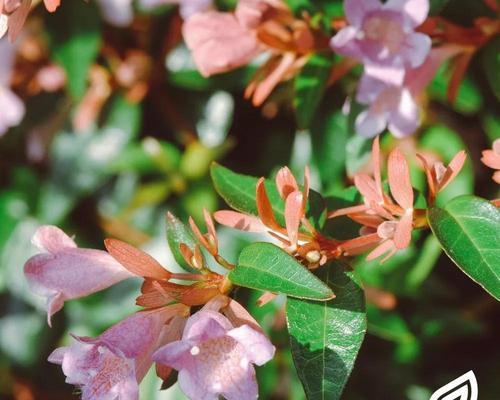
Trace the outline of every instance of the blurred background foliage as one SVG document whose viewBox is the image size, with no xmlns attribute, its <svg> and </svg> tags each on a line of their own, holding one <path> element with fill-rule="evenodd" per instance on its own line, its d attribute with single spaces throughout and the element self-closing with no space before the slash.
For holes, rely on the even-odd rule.
<svg viewBox="0 0 500 400">
<path fill-rule="evenodd" d="M 170 210 L 183 220 L 190 215 L 200 222 L 203 208 L 214 211 L 225 206 L 210 184 L 209 167 L 214 160 L 241 173 L 270 176 L 285 163 L 299 176 L 305 165 L 311 166 L 314 188 L 325 194 L 332 209 L 359 201 L 348 177 L 367 166 L 371 142 L 353 134 L 354 104 L 347 116 L 341 110 L 347 95 L 351 94 L 361 71 L 357 70 L 326 90 L 308 129 L 299 129 L 292 99 L 300 94 L 301 76 L 281 85 L 259 110 L 242 98 L 245 85 L 256 69 L 254 65 L 206 80 L 197 72 L 179 33 L 179 18 L 174 7 L 163 7 L 150 15 L 140 12 L 129 29 L 117 29 L 102 21 L 95 5 L 66 0 L 58 12 L 50 15 L 37 8 L 29 20 L 25 42 L 39 46 L 47 58 L 63 66 L 67 76 L 67 89 L 28 97 L 27 114 L 21 125 L 9 131 L 0 142 L 0 397 L 7 399 L 76 399 L 59 368 L 45 361 L 52 348 L 68 339 L 68 332 L 94 336 L 133 311 L 139 282 L 127 281 L 83 300 L 69 302 L 55 318 L 53 330 L 48 328 L 42 300 L 28 291 L 22 272 L 23 263 L 35 252 L 29 240 L 39 224 L 55 224 L 74 236 L 81 247 L 102 248 L 102 238 L 112 236 L 144 248 L 167 266 L 175 268 L 175 262 L 166 244 L 165 215 Z M 477 375 L 481 400 L 498 399 L 500 312 L 495 300 L 451 264 L 433 237 L 419 231 L 412 246 L 381 265 L 358 258 L 354 268 L 365 284 L 389 297 L 390 305 L 368 304 L 369 331 L 344 395 L 344 399 L 394 399 L 427 400 L 434 389 L 472 368 Z M 446 161 L 464 147 L 470 156 L 465 169 L 439 199 L 444 203 L 457 194 L 474 192 L 489 199 L 496 195 L 488 170 L 479 164 L 480 151 L 491 146 L 493 140 L 500 137 L 499 37 L 475 55 L 454 105 L 446 101 L 447 70 L 445 65 L 427 90 L 424 125 L 416 136 L 398 142 L 387 134 L 382 138 L 385 151 L 398 144 L 412 161 L 412 179 L 416 188 L 423 187 L 424 176 L 415 159 L 416 151 L 427 151 Z M 263 326 L 279 350 L 275 360 L 258 370 L 261 393 L 263 399 L 304 399 L 304 394 L 292 365 L 281 297 L 261 308 L 256 305 L 257 294 L 241 289 L 237 294 Z M 73 117 L 89 89 L 89 71 L 98 68 L 114 71 L 110 60 L 123 58 L 138 53 L 148 61 L 144 92 L 138 102 L 131 89 L 112 82 L 97 117 L 84 130 L 75 131 Z M 463 25 L 488 12 L 480 1 L 462 0 L 432 0 L 432 11 Z M 176 387 L 160 393 L 160 382 L 151 372 L 141 386 L 141 399 L 183 399 Z M 223 252 L 230 261 L 252 237 L 227 229 L 219 229 Z M 341 1 L 288 0 L 294 10 L 318 8 L 329 17 L 342 15 Z M 22 51 L 16 66 L 18 92 L 28 93 L 29 59 Z M 334 220 L 326 227 L 336 238 L 354 237 L 359 227 Z M 230 7 L 235 2 L 221 1 L 221 7 Z"/>
</svg>

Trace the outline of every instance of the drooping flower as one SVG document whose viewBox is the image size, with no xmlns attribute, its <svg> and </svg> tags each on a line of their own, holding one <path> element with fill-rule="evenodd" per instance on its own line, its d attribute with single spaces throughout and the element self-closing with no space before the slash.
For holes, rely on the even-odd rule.
<svg viewBox="0 0 500 400">
<path fill-rule="evenodd" d="M 500 184 L 500 139 L 496 139 L 494 142 L 491 150 L 483 150 L 482 155 L 481 161 L 488 167 L 496 170 L 492 178 L 496 183 Z"/>
<path fill-rule="evenodd" d="M 405 70 L 418 67 L 423 63 L 431 47 L 431 39 L 423 33 L 415 32 L 415 28 L 422 24 L 426 18 L 429 10 L 429 0 L 389 0 L 383 4 L 378 0 L 345 0 L 344 5 L 346 17 L 349 25 L 340 30 L 331 40 L 331 47 L 339 53 L 356 59 L 364 64 L 366 73 L 384 79 L 393 84 L 402 84 Z M 386 74 L 387 68 L 391 70 L 391 74 Z M 383 78 L 378 73 L 382 72 Z"/>
<path fill-rule="evenodd" d="M 43 226 L 38 229 L 33 237 L 32 241 L 43 253 L 31 257 L 24 266 L 24 272 L 27 279 L 34 292 L 47 297 L 47 309 L 49 326 L 53 314 L 62 309 L 66 300 L 81 298 L 109 287 L 123 280 L 134 276 L 112 257 L 107 252 L 99 250 L 78 248 L 74 241 L 61 230 L 54 226 Z"/>
<path fill-rule="evenodd" d="M 10 88 L 11 75 L 16 49 L 5 39 L 0 39 L 0 114 L 0 137 L 10 128 L 18 125 L 24 116 L 25 112 L 25 107 L 22 101 Z"/>
<path fill-rule="evenodd" d="M 360 103 L 368 106 L 368 108 L 361 112 L 356 118 L 355 125 L 357 133 L 366 137 L 372 137 L 384 131 L 386 126 L 395 137 L 401 138 L 413 134 L 419 126 L 420 120 L 420 113 L 417 105 L 409 89 L 403 85 L 395 85 L 376 78 L 365 73 L 362 77 L 359 84 L 356 99 Z"/>
<path fill-rule="evenodd" d="M 470 46 L 451 44 L 446 44 L 432 49 L 427 56 L 423 64 L 416 68 L 406 70 L 402 83 L 394 83 L 394 70 L 381 68 L 376 75 L 365 73 L 360 80 L 357 91 L 356 99 L 360 104 L 367 105 L 367 109 L 361 112 L 355 120 L 356 132 L 365 137 L 372 137 L 382 132 L 387 128 L 395 137 L 400 138 L 413 134 L 418 128 L 420 121 L 420 110 L 416 101 L 434 77 L 441 65 L 445 62 L 456 57 L 470 56 L 471 52 Z M 460 81 L 461 75 L 450 81 L 450 88 L 455 81 L 455 87 Z"/>
<path fill-rule="evenodd" d="M 152 354 L 162 343 L 162 330 L 167 329 L 165 322 L 175 314 L 176 310 L 167 311 L 154 311 L 138 312 L 115 325 L 96 338 L 80 337 L 74 336 L 75 342 L 69 346 L 56 349 L 48 358 L 51 363 L 61 364 L 67 382 L 80 388 L 82 392 L 82 400 L 106 400 L 110 399 L 131 400 L 138 399 L 138 385 L 153 363 Z"/>
<path fill-rule="evenodd" d="M 270 360 L 274 354 L 274 347 L 263 333 L 246 324 L 236 327 L 228 319 L 218 312 L 207 309 L 202 309 L 189 318 L 183 333 L 181 340 L 166 345 L 155 352 L 153 358 L 156 362 L 170 366 L 179 371 L 178 380 L 180 386 L 184 393 L 191 399 L 215 400 L 221 395 L 230 400 L 252 400 L 258 397 L 258 389 L 253 364 L 262 365 Z"/>
</svg>

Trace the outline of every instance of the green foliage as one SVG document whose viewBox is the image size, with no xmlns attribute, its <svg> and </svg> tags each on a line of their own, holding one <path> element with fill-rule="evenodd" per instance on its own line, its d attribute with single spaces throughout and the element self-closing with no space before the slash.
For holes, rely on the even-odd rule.
<svg viewBox="0 0 500 400">
<path fill-rule="evenodd" d="M 327 81 L 330 75 L 330 71 L 333 64 L 333 55 L 330 53 L 316 53 L 311 56 L 304 67 L 295 79 L 295 94 L 294 103 L 296 111 L 297 124 L 299 128 L 308 128 L 313 120 L 318 106 L 320 103 L 325 90 Z"/>
<path fill-rule="evenodd" d="M 332 298 L 333 294 L 332 290 L 310 272 L 285 251 L 274 245 L 269 243 L 253 243 L 242 250 L 239 257 L 237 265 L 229 274 L 229 279 L 235 284 L 250 288 L 279 293 L 298 298 L 324 301 Z"/>
<path fill-rule="evenodd" d="M 286 162 L 298 177 L 306 165 L 310 166 L 312 188 L 306 212 L 324 256 L 340 243 L 370 231 L 346 216 L 327 220 L 326 212 L 364 203 L 352 177 L 357 173 L 370 171 L 372 139 L 358 136 L 354 120 L 367 106 L 355 102 L 363 65 L 359 64 L 333 85 L 327 85 L 337 56 L 327 43 L 345 21 L 344 0 L 285 0 L 294 16 L 310 27 L 316 41 L 300 70 L 288 71 L 261 107 L 254 107 L 245 95 L 247 84 L 268 78 L 261 69 L 269 52 L 232 71 L 203 78 L 182 38 L 182 14 L 174 3 L 147 11 L 134 1 L 131 26 L 115 26 L 103 13 L 104 1 L 63 0 L 55 13 L 47 13 L 41 1 L 33 3 L 25 29 L 17 40 L 10 80 L 6 73 L 0 91 L 9 86 L 26 106 L 26 115 L 20 125 L 0 135 L 0 298 L 0 398 L 14 398 L 25 385 L 33 398 L 69 398 L 71 390 L 61 389 L 63 379 L 44 365 L 55 344 L 69 345 L 68 332 L 96 337 L 113 324 L 140 309 L 135 303 L 142 282 L 133 278 L 84 299 L 70 300 L 54 318 L 52 330 L 46 326 L 45 299 L 31 291 L 22 272 L 25 261 L 37 252 L 30 239 L 41 224 L 56 224 L 76 240 L 80 247 L 102 249 L 102 238 L 115 237 L 141 248 L 166 264 L 198 275 L 180 253 L 181 242 L 194 251 L 197 241 L 186 221 L 189 214 L 199 224 L 205 207 L 210 213 L 224 207 L 217 194 L 233 209 L 256 217 L 256 176 L 269 173 L 264 185 L 278 224 L 285 226 L 284 205 L 272 177 Z M 397 146 L 407 155 L 418 208 L 425 208 L 426 180 L 415 151 L 448 164 L 456 153 L 466 149 L 468 158 L 461 172 L 438 196 L 427 217 L 431 228 L 414 229 L 411 244 L 381 264 L 379 260 L 366 261 L 366 254 L 329 262 L 311 272 L 300 254 L 262 241 L 272 237 L 217 226 L 219 249 L 231 271 L 224 270 L 202 249 L 207 266 L 230 278 L 230 295 L 250 312 L 277 349 L 273 360 L 257 369 L 260 399 L 320 400 L 396 399 L 427 400 L 433 391 L 456 376 L 457 368 L 475 368 L 483 398 L 497 398 L 498 328 L 496 302 L 471 279 L 500 301 L 500 211 L 488 201 L 469 195 L 477 193 L 486 198 L 498 198 L 498 187 L 491 182 L 492 170 L 481 165 L 481 152 L 500 137 L 499 35 L 481 38 L 498 18 L 489 1 L 430 0 L 430 14 L 453 25 L 451 35 L 440 21 L 432 35 L 433 46 L 477 42 L 453 105 L 447 97 L 454 59 L 442 64 L 432 82 L 416 99 L 421 111 L 423 129 L 411 138 L 397 139 L 384 132 L 381 136 L 384 177 L 388 152 Z M 173 374 L 164 387 L 152 368 L 140 385 L 140 399 L 184 399 Z M 281 55 L 293 48 L 285 37 L 296 38 L 293 25 L 288 19 L 277 37 L 266 37 L 267 41 L 286 39 L 271 54 Z M 45 87 L 42 81 L 56 63 L 67 75 L 64 89 Z M 89 92 L 90 76 L 97 67 L 106 79 L 106 93 Z M 74 132 L 74 117 L 89 110 L 90 124 L 86 132 Z M 238 0 L 215 0 L 215 8 L 233 13 Z M 262 290 L 278 294 L 273 300 L 261 307 Z M 220 161 L 250 175 L 242 175 L 213 162 Z M 476 34 L 462 38 L 462 29 L 478 29 Z M 370 334 L 353 370 L 366 331 Z M 432 32 L 432 20 L 417 29 Z M 271 33 L 258 29 L 259 39 Z"/>
<path fill-rule="evenodd" d="M 468 275 L 499 301 L 500 299 L 500 249 L 498 245 L 500 241 L 500 210 L 487 201 L 473 196 L 459 196 L 448 203 L 442 208 L 435 207 L 428 210 L 428 220 L 433 231 L 447 255 Z"/>
<path fill-rule="evenodd" d="M 42 189 L 38 213 L 40 219 L 48 223 L 57 223 L 63 219 L 72 208 L 77 200 L 97 189 L 109 175 L 108 166 L 115 162 L 119 157 L 121 152 L 133 139 L 137 135 L 141 112 L 138 105 L 129 103 L 121 97 L 116 97 L 110 102 L 108 112 L 102 126 L 78 135 L 71 132 L 61 132 L 52 147 L 51 161 L 51 178 Z"/>
<path fill-rule="evenodd" d="M 101 25 L 96 3 L 70 2 L 63 2 L 58 12 L 46 17 L 48 26 L 52 52 L 55 60 L 62 65 L 65 70 L 67 75 L 68 89 L 72 97 L 76 100 L 80 99 L 86 91 L 89 68 L 96 58 L 101 45 Z"/>
<path fill-rule="evenodd" d="M 332 300 L 322 303 L 290 298 L 287 302 L 287 323 L 295 366 L 304 387 L 308 400 L 325 399 L 333 400 L 340 399 L 345 385 L 353 368 L 355 359 L 363 341 L 366 330 L 366 321 L 364 297 L 364 293 L 349 267 L 336 261 L 326 266 L 321 270 L 320 275 L 335 293 L 337 297 Z"/>
</svg>

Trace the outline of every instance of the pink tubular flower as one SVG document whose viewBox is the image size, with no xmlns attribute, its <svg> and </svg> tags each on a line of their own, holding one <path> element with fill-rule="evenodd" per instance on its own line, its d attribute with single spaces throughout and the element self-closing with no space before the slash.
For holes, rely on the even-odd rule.
<svg viewBox="0 0 500 400">
<path fill-rule="evenodd" d="M 483 150 L 482 155 L 481 161 L 488 167 L 496 170 L 493 175 L 493 179 L 496 183 L 500 184 L 500 139 L 496 139 L 494 142 L 491 150 Z"/>
<path fill-rule="evenodd" d="M 379 67 L 391 68 L 397 70 L 404 70 L 421 66 L 431 47 L 431 40 L 427 35 L 413 31 L 416 27 L 423 23 L 427 16 L 429 8 L 429 0 L 388 0 L 384 5 L 378 0 L 345 0 L 345 14 L 350 25 L 342 29 L 332 38 L 331 43 L 332 48 L 339 53 L 356 59 L 365 64 L 366 72 L 377 75 Z M 395 78 L 401 83 L 404 75 L 395 73 L 391 78 Z"/>
<path fill-rule="evenodd" d="M 143 378 L 153 363 L 151 356 L 160 344 L 162 330 L 165 326 L 166 314 L 154 311 L 136 313 L 115 325 L 96 338 L 80 337 L 75 337 L 76 341 L 68 347 L 62 347 L 55 350 L 48 358 L 50 362 L 61 365 L 67 382 L 78 386 L 82 391 L 82 400 L 109 400 L 113 399 L 128 400 L 138 399 L 138 384 Z"/>
<path fill-rule="evenodd" d="M 112 286 L 122 280 L 134 276 L 105 251 L 78 248 L 74 241 L 61 230 L 54 226 L 42 226 L 36 232 L 32 240 L 35 245 L 44 252 L 31 257 L 24 266 L 24 272 L 29 284 L 35 292 L 47 298 L 48 322 L 50 326 L 52 315 L 61 310 L 66 300 L 80 298 Z"/>
<path fill-rule="evenodd" d="M 361 136 L 372 137 L 380 133 L 387 127 L 395 137 L 400 138 L 413 134 L 419 126 L 420 113 L 416 100 L 425 89 L 443 63 L 454 57 L 467 53 L 470 49 L 460 45 L 449 44 L 434 48 L 430 51 L 423 64 L 417 68 L 405 70 L 403 83 L 398 82 L 399 77 L 394 81 L 393 77 L 399 74 L 392 69 L 388 68 L 379 68 L 376 75 L 365 72 L 359 83 L 356 99 L 359 103 L 369 106 L 357 118 L 355 122 L 356 130 Z"/>
<path fill-rule="evenodd" d="M 400 138 L 413 134 L 419 126 L 420 118 L 420 113 L 417 105 L 409 89 L 401 85 L 395 85 L 373 77 L 365 73 L 361 79 L 358 88 L 356 99 L 359 103 L 368 105 L 368 108 L 360 113 L 356 119 L 355 124 L 357 133 L 366 137 L 372 137 L 382 132 L 387 127 L 394 136 Z"/>
<path fill-rule="evenodd" d="M 208 76 L 240 67 L 247 64 L 262 51 L 261 46 L 253 32 L 241 23 L 236 16 L 236 14 L 216 11 L 197 14 L 188 19 L 183 26 L 183 33 L 187 46 L 192 52 L 194 60 L 202 76 Z"/>
<path fill-rule="evenodd" d="M 182 340 L 170 343 L 155 352 L 153 358 L 156 362 L 170 366 L 179 371 L 178 380 L 182 390 L 191 400 L 216 400 L 220 394 L 228 400 L 252 400 L 258 398 L 258 389 L 253 364 L 262 365 L 267 362 L 273 357 L 275 349 L 264 334 L 246 324 L 235 328 L 229 320 L 221 314 L 212 310 L 203 309 L 189 318 L 183 333 Z"/>
</svg>

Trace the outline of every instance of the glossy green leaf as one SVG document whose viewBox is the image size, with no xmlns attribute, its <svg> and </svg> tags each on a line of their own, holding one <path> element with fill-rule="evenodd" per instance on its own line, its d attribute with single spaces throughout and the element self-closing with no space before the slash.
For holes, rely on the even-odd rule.
<svg viewBox="0 0 500 400">
<path fill-rule="evenodd" d="M 346 265 L 336 262 L 321 268 L 321 275 L 336 294 L 336 298 L 327 302 L 321 303 L 288 298 L 287 304 L 287 320 L 295 366 L 309 400 L 333 400 L 340 399 L 343 390 L 352 370 L 367 329 L 364 294 L 352 271 Z"/>
<path fill-rule="evenodd" d="M 282 293 L 290 296 L 304 299 L 319 300 L 327 300 L 332 298 L 333 294 L 332 290 L 306 268 L 298 262 L 290 255 L 283 250 L 271 243 L 253 243 L 242 250 L 236 267 L 229 273 L 229 278 L 234 284 L 245 287 L 278 293 Z"/>
<path fill-rule="evenodd" d="M 443 208 L 433 207 L 428 212 L 428 219 L 432 230 L 446 253 L 464 272 L 498 300 L 500 300 L 500 211 L 486 200 L 472 196 L 459 196 L 448 203 Z"/>
<path fill-rule="evenodd" d="M 84 95 L 87 85 L 89 68 L 96 58 L 101 45 L 101 30 L 99 13 L 95 4 L 82 2 L 62 2 L 61 7 L 54 13 L 47 17 L 47 25 L 53 57 L 66 70 L 68 90 L 73 98 L 78 99 Z"/>
<path fill-rule="evenodd" d="M 211 170 L 212 181 L 216 190 L 229 206 L 238 211 L 254 215 L 258 215 L 256 203 L 256 186 L 258 179 L 250 176 L 239 174 L 217 164 L 213 164 Z M 324 224 L 326 217 L 326 210 L 324 201 L 320 194 L 312 190 L 310 190 L 306 215 L 310 221 L 315 227 L 320 228 Z M 276 218 L 279 223 L 284 227 L 284 203 L 280 197 L 274 181 L 266 180 L 265 184 L 266 190 Z"/>
<path fill-rule="evenodd" d="M 331 68 L 333 64 L 333 57 L 331 53 L 316 53 L 311 56 L 304 67 L 295 79 L 295 93 L 294 104 L 296 111 L 296 117 L 299 128 L 307 128 L 312 122 L 325 90 L 327 81 L 329 77 Z"/>
<path fill-rule="evenodd" d="M 193 251 L 196 244 L 194 236 L 186 225 L 171 213 L 167 213 L 167 221 L 166 228 L 168 245 L 177 263 L 184 269 L 191 272 L 200 272 L 189 265 L 184 259 L 180 250 L 180 244 L 183 243 L 187 245 Z"/>
</svg>

